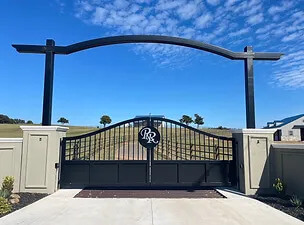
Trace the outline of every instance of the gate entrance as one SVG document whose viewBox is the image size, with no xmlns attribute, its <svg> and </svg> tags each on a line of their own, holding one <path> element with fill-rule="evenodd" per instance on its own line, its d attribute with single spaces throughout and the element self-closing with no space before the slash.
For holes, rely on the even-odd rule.
<svg viewBox="0 0 304 225">
<path fill-rule="evenodd" d="M 100 38 L 81 42 L 66 46 L 56 46 L 54 40 L 50 39 L 46 40 L 46 45 L 12 45 L 19 53 L 26 53 L 45 54 L 45 76 L 44 91 L 43 108 L 42 125 L 51 125 L 52 103 L 53 84 L 54 72 L 54 62 L 55 54 L 61 54 L 66 55 L 92 48 L 111 45 L 127 43 L 156 43 L 169 44 L 188 47 L 216 54 L 232 60 L 243 60 L 245 67 L 246 116 L 247 128 L 255 128 L 255 117 L 254 94 L 254 87 L 253 64 L 254 60 L 279 60 L 283 54 L 279 53 L 253 52 L 252 46 L 247 46 L 244 48 L 244 52 L 234 52 L 220 47 L 197 41 L 176 37 L 153 35 L 126 35 L 122 36 L 116 36 Z"/>
<path fill-rule="evenodd" d="M 90 133 L 73 137 L 64 137 L 61 143 L 61 149 L 60 188 L 108 187 L 189 187 L 218 186 L 231 186 L 236 184 L 236 156 L 234 139 L 211 134 L 203 131 L 169 119 L 161 118 L 142 117 L 124 121 Z M 139 132 L 146 126 L 155 128 L 159 133 L 159 140 L 156 146 L 151 148 L 147 148 L 140 144 L 140 137 Z"/>
</svg>

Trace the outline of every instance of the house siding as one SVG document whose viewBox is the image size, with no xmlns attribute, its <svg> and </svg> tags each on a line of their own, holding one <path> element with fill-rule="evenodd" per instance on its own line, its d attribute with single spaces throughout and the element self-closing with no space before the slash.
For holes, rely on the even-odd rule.
<svg viewBox="0 0 304 225">
<path fill-rule="evenodd" d="M 304 116 L 303 116 L 298 119 L 291 122 L 283 126 L 278 128 L 282 132 L 281 141 L 299 141 L 301 140 L 301 136 L 300 129 L 294 129 L 292 128 L 296 125 L 304 125 Z M 292 131 L 293 133 L 293 135 L 291 135 L 290 136 L 289 131 Z"/>
</svg>

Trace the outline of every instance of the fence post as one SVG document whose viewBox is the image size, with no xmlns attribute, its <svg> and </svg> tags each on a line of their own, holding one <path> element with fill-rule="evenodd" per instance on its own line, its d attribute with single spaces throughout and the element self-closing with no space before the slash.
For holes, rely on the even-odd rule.
<svg viewBox="0 0 304 225">
<path fill-rule="evenodd" d="M 238 150 L 236 148 L 237 156 L 237 167 L 236 172 L 239 177 L 239 185 L 240 191 L 248 195 L 252 195 L 258 193 L 262 193 L 267 194 L 272 192 L 270 173 L 270 163 L 269 159 L 270 147 L 273 140 L 273 135 L 276 129 L 242 129 L 238 130 L 233 130 L 233 137 L 237 143 Z"/>
<path fill-rule="evenodd" d="M 53 126 L 21 126 L 23 133 L 22 161 L 21 172 L 20 191 L 23 192 L 52 193 L 56 191 L 58 187 L 58 167 L 56 166 L 59 162 L 60 154 L 60 142 L 62 138 L 66 136 L 67 127 Z"/>
</svg>

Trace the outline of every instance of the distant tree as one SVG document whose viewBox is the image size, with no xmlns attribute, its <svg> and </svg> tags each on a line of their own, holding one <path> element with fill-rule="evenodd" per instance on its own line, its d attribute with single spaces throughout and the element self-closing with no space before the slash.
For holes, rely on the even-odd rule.
<svg viewBox="0 0 304 225">
<path fill-rule="evenodd" d="M 0 124 L 24 124 L 26 123 L 25 120 L 21 119 L 15 119 L 11 118 L 6 115 L 2 114 L 0 114 Z"/>
<path fill-rule="evenodd" d="M 25 124 L 25 120 L 19 119 L 13 119 L 15 125 L 16 124 Z"/>
<path fill-rule="evenodd" d="M 14 121 L 6 115 L 0 114 L 0 124 L 9 124 L 14 123 Z"/>
<path fill-rule="evenodd" d="M 57 122 L 62 124 L 69 123 L 69 120 L 65 119 L 67 118 L 62 117 L 61 116 Z"/>
<path fill-rule="evenodd" d="M 181 123 L 185 123 L 187 125 L 191 124 L 193 121 L 193 120 L 190 116 L 186 115 L 183 115 L 181 119 L 180 120 Z"/>
<path fill-rule="evenodd" d="M 230 128 L 225 127 L 221 126 L 218 126 L 217 129 L 224 130 L 229 130 Z"/>
<path fill-rule="evenodd" d="M 25 123 L 28 124 L 33 124 L 33 121 L 29 120 Z"/>
<path fill-rule="evenodd" d="M 198 114 L 194 114 L 195 120 L 194 118 L 194 123 L 197 124 L 197 128 L 199 128 L 199 126 L 204 124 L 204 118 L 202 117 Z"/>
<path fill-rule="evenodd" d="M 112 122 L 111 118 L 107 115 L 103 115 L 100 119 L 100 124 L 103 124 L 105 128 L 106 124 L 110 124 Z"/>
</svg>

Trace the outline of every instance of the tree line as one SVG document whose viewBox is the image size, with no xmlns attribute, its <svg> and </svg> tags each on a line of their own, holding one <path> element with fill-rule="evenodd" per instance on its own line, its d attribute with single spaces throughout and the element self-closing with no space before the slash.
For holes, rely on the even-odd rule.
<svg viewBox="0 0 304 225">
<path fill-rule="evenodd" d="M 9 116 L 2 114 L 0 114 L 0 124 L 32 124 L 34 123 L 30 120 L 24 121 L 26 120 L 20 119 L 14 119 L 9 117 Z"/>
<path fill-rule="evenodd" d="M 187 115 L 183 115 L 181 119 L 179 120 L 180 122 L 185 124 L 188 125 L 192 123 L 196 124 L 198 129 L 199 127 L 199 126 L 204 124 L 204 118 L 202 117 L 198 114 L 194 114 L 194 119 L 191 117 Z M 103 115 L 100 119 L 100 124 L 103 124 L 105 128 L 106 125 L 111 123 L 112 121 L 109 115 Z"/>
<path fill-rule="evenodd" d="M 204 124 L 204 118 L 202 117 L 198 114 L 194 114 L 194 119 L 191 117 L 187 115 L 183 115 L 181 119 L 179 121 L 184 124 L 189 125 L 192 123 L 196 124 L 198 129 L 199 127 L 199 126 Z M 34 123 L 30 120 L 26 121 L 22 119 L 15 119 L 11 118 L 6 115 L 2 114 L 0 114 L 0 124 L 32 124 Z M 104 127 L 108 124 L 111 124 L 112 120 L 109 115 L 104 115 L 102 116 L 101 117 L 99 123 L 103 125 Z M 57 121 L 59 123 L 64 124 L 68 124 L 69 122 L 69 120 L 64 117 L 60 117 Z"/>
<path fill-rule="evenodd" d="M 99 123 L 103 125 L 105 127 L 106 125 L 111 123 L 112 122 L 112 118 L 111 120 L 110 116 L 106 115 L 104 115 L 100 118 L 100 122 Z M 60 117 L 57 122 L 63 124 L 68 124 L 69 122 L 69 120 L 64 117 Z"/>
<path fill-rule="evenodd" d="M 187 115 L 183 115 L 181 119 L 179 120 L 182 124 L 183 123 L 187 125 L 191 125 L 189 124 L 193 123 L 197 125 L 197 128 L 199 128 L 199 126 L 204 124 L 204 118 L 202 117 L 198 114 L 194 114 L 194 119 L 191 117 Z"/>
</svg>

